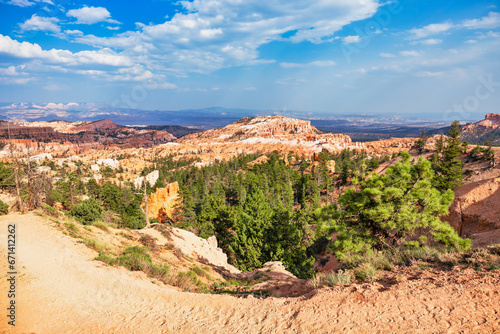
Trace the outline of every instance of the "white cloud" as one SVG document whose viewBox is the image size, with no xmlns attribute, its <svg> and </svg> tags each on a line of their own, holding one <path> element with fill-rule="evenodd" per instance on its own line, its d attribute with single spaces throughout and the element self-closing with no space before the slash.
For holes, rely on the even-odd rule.
<svg viewBox="0 0 500 334">
<path fill-rule="evenodd" d="M 68 88 L 68 87 L 60 85 L 61 84 L 52 83 L 46 84 L 48 85 L 43 86 L 43 89 L 49 91 L 56 91 L 67 90 Z"/>
<path fill-rule="evenodd" d="M 42 31 L 59 32 L 60 28 L 57 24 L 59 21 L 59 19 L 52 17 L 40 17 L 33 13 L 32 17 L 20 25 L 20 28 L 24 31 Z"/>
<path fill-rule="evenodd" d="M 65 30 L 64 33 L 68 35 L 76 35 L 83 36 L 83 32 L 79 30 Z"/>
<path fill-rule="evenodd" d="M 477 40 L 469 39 L 470 40 L 466 40 L 465 43 L 470 44 L 474 44 L 478 42 Z"/>
<path fill-rule="evenodd" d="M 430 24 L 422 28 L 418 29 L 415 28 L 408 31 L 414 36 L 409 37 L 412 39 L 418 39 L 425 38 L 431 35 L 439 34 L 440 33 L 445 32 L 453 28 L 453 24 L 449 22 L 443 22 L 445 23 Z"/>
<path fill-rule="evenodd" d="M 488 16 L 486 16 L 480 19 L 475 19 L 465 20 L 462 24 L 463 27 L 471 29 L 491 29 L 495 28 L 500 27 L 500 13 L 496 12 L 489 12 Z"/>
<path fill-rule="evenodd" d="M 257 0 L 222 0 L 218 1 L 208 0 L 179 1 L 185 10 L 177 13 L 160 24 L 148 24 L 136 23 L 137 31 L 130 31 L 110 37 L 98 37 L 91 35 L 74 38 L 75 42 L 88 44 L 98 47 L 108 47 L 124 50 L 161 67 L 178 72 L 183 71 L 206 72 L 230 66 L 261 64 L 270 60 L 259 59 L 259 47 L 273 41 L 287 41 L 295 43 L 306 41 L 314 43 L 322 43 L 332 40 L 334 34 L 348 24 L 371 17 L 376 13 L 380 5 L 377 0 L 361 0 L 293 1 L 279 0 L 268 2 Z M 285 32 L 294 32 L 290 37 L 282 38 Z"/>
<path fill-rule="evenodd" d="M 69 17 L 73 17 L 77 19 L 76 23 L 81 24 L 94 24 L 100 22 L 117 23 L 121 23 L 117 21 L 112 19 L 111 20 L 111 15 L 107 9 L 103 7 L 89 7 L 85 6 L 85 7 L 78 9 L 73 9 L 68 11 L 66 15 Z"/>
<path fill-rule="evenodd" d="M 417 57 L 421 55 L 421 52 L 419 52 L 414 50 L 411 50 L 407 51 L 401 51 L 398 53 L 402 56 L 409 57 Z"/>
<path fill-rule="evenodd" d="M 121 28 L 118 26 L 114 26 L 112 27 L 110 26 L 105 27 L 109 30 L 118 30 Z"/>
<path fill-rule="evenodd" d="M 396 55 L 389 53 L 380 53 L 380 56 L 384 58 L 393 58 L 397 57 Z"/>
<path fill-rule="evenodd" d="M 416 45 L 414 44 L 431 45 L 437 45 L 442 43 L 444 41 L 440 39 L 426 39 L 424 40 L 414 41 L 409 44 Z"/>
<path fill-rule="evenodd" d="M 333 66 L 337 64 L 333 61 L 329 60 L 322 60 L 318 61 L 315 61 L 307 63 L 297 63 L 281 62 L 279 65 L 284 68 L 301 68 L 309 66 L 324 67 Z"/>
<path fill-rule="evenodd" d="M 17 66 L 10 66 L 6 68 L 0 68 L 0 75 L 13 76 L 18 76 L 27 73 L 24 73 L 18 72 L 18 69 L 24 69 L 25 67 L 25 65 L 21 65 Z"/>
<path fill-rule="evenodd" d="M 310 63 L 309 64 L 309 65 L 321 67 L 333 66 L 337 64 L 333 61 L 326 60 L 324 61 L 314 61 Z"/>
<path fill-rule="evenodd" d="M 304 67 L 304 64 L 295 63 L 285 62 L 281 62 L 279 65 L 284 68 L 293 68 Z"/>
<path fill-rule="evenodd" d="M 6 3 L 13 5 L 15 5 L 21 7 L 29 7 L 35 5 L 35 3 L 39 2 L 46 3 L 53 5 L 55 4 L 50 0 L 32 0 L 34 1 L 27 0 L 10 0 Z"/>
<path fill-rule="evenodd" d="M 478 37 L 479 39 L 494 38 L 498 38 L 500 37 L 500 33 L 495 32 L 491 31 L 488 31 L 486 34 L 480 33 Z"/>
<path fill-rule="evenodd" d="M 421 71 L 416 73 L 416 76 L 421 77 L 435 77 L 440 76 L 444 73 L 442 72 L 435 72 L 425 71 Z"/>
<path fill-rule="evenodd" d="M 307 80 L 303 78 L 297 77 L 285 77 L 287 78 L 277 79 L 275 83 L 279 85 L 299 85 L 303 84 L 308 81 Z"/>
<path fill-rule="evenodd" d="M 356 43 L 358 43 L 362 41 L 361 37 L 356 35 L 352 36 L 347 36 L 342 39 L 343 42 L 347 44 Z"/>
<path fill-rule="evenodd" d="M 77 65 L 85 65 L 89 64 L 96 65 L 121 66 L 131 66 L 132 62 L 128 57 L 118 54 L 109 49 L 103 49 L 96 51 L 82 51 L 74 53 L 67 50 L 54 49 L 48 50 L 44 50 L 37 44 L 26 42 L 21 43 L 8 37 L 0 34 L 0 53 L 8 54 L 17 58 L 38 59 L 48 63 L 52 63 L 68 65 L 72 66 Z"/>
</svg>

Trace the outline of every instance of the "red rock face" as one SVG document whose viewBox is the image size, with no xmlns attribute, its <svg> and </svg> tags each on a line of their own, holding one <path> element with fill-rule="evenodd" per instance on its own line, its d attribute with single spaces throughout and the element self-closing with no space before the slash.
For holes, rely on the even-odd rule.
<svg viewBox="0 0 500 334">
<path fill-rule="evenodd" d="M 482 131 L 485 129 L 491 130 L 500 129 L 500 114 L 490 113 L 485 116 L 485 119 L 478 122 L 466 125 L 462 130 L 466 133 L 476 133 Z"/>
<path fill-rule="evenodd" d="M 463 237 L 472 238 L 474 247 L 479 247 L 500 242 L 500 178 L 494 178 L 472 183 L 460 187 L 455 190 L 455 199 L 449 210 L 449 215 L 442 218 L 444 221 L 448 221 L 453 228 Z"/>
<path fill-rule="evenodd" d="M 500 125 L 500 114 L 490 113 L 485 116 L 486 121 L 487 120 L 490 120 L 496 122 L 498 122 Z"/>
<path fill-rule="evenodd" d="M 105 146 L 115 146 L 123 148 L 146 147 L 150 147 L 154 145 L 170 142 L 176 139 L 173 135 L 165 131 L 151 130 L 137 130 L 130 128 L 118 126 L 112 121 L 108 119 L 89 123 L 85 122 L 68 123 L 64 128 L 55 128 L 51 127 L 52 123 L 48 122 L 38 122 L 41 126 L 31 126 L 27 123 L 21 124 L 10 124 L 10 131 L 11 137 L 16 140 L 43 140 L 44 142 L 59 141 L 68 143 L 85 144 L 92 144 Z M 0 124 L 0 138 L 8 138 L 8 132 L 7 124 Z"/>
<path fill-rule="evenodd" d="M 109 130 L 112 129 L 117 129 L 121 127 L 117 125 L 110 119 L 105 119 L 85 124 L 83 124 L 72 127 L 70 130 L 76 132 L 89 131 L 93 131 L 103 129 Z"/>
</svg>

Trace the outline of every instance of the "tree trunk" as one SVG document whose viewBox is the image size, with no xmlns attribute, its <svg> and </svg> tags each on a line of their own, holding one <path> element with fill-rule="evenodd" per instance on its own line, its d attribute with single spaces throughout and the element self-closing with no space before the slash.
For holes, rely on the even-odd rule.
<svg viewBox="0 0 500 334">
<path fill-rule="evenodd" d="M 24 208 L 22 202 L 20 190 L 19 180 L 18 173 L 18 168 L 17 159 L 14 155 L 14 150 L 11 139 L 10 132 L 10 122 L 8 122 L 8 130 L 9 144 L 11 157 L 13 162 L 14 168 L 15 179 L 17 196 L 19 209 L 23 214 L 24 212 Z"/>
<path fill-rule="evenodd" d="M 144 179 L 144 192 L 145 210 L 144 209 L 146 224 L 146 228 L 150 228 L 151 227 L 148 215 L 148 200 L 146 190 L 146 182 Z"/>
</svg>

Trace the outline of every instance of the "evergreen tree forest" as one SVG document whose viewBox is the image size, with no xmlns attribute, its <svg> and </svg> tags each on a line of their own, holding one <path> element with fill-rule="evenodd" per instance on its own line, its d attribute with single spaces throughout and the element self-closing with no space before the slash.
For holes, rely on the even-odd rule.
<svg viewBox="0 0 500 334">
<path fill-rule="evenodd" d="M 160 178 L 169 183 L 178 181 L 183 202 L 178 208 L 175 220 L 179 227 L 191 230 L 204 238 L 214 235 L 218 238 L 219 245 L 228 256 L 229 262 L 243 270 L 252 270 L 269 261 L 282 261 L 286 268 L 299 277 L 309 277 L 312 273 L 312 267 L 318 239 L 323 238 L 310 228 L 316 225 L 320 207 L 335 200 L 340 192 L 340 188 L 354 178 L 358 178 L 379 166 L 381 161 L 386 161 L 390 157 L 368 158 L 366 152 L 346 150 L 337 156 L 331 156 L 325 151 L 318 154 L 316 163 L 290 152 L 285 156 L 273 151 L 263 163 L 252 163 L 259 155 L 241 155 L 229 161 L 216 162 L 202 168 L 175 168 L 170 159 L 155 161 L 154 166 L 144 171 L 144 175 L 155 169 L 160 170 Z M 332 160 L 336 161 L 336 167 L 341 173 L 340 177 L 332 175 L 327 162 Z"/>
</svg>

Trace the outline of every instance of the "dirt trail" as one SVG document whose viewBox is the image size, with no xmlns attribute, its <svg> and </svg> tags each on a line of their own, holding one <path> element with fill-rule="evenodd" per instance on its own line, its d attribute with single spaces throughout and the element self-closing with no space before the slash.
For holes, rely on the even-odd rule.
<svg viewBox="0 0 500 334">
<path fill-rule="evenodd" d="M 402 281 L 385 287 L 379 284 L 356 284 L 346 287 L 323 289 L 300 298 L 239 298 L 227 295 L 208 295 L 178 292 L 165 286 L 156 285 L 143 275 L 120 268 L 111 268 L 92 260 L 96 253 L 52 227 L 49 222 L 33 215 L 9 215 L 0 218 L 0 276 L 1 311 L 7 307 L 6 254 L 7 224 L 14 221 L 17 225 L 17 269 L 20 274 L 17 284 L 17 324 L 15 328 L 8 326 L 4 310 L 0 312 L 0 333 L 256 333 L 456 333 L 462 331 L 468 333 L 500 333 L 500 272 L 448 274 L 441 276 Z"/>
</svg>

